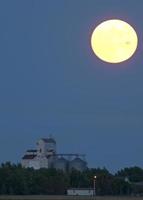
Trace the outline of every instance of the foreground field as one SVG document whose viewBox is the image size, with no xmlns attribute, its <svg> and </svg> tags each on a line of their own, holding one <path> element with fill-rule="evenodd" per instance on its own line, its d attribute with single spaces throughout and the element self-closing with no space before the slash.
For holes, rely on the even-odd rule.
<svg viewBox="0 0 143 200">
<path fill-rule="evenodd" d="M 71 196 L 57 196 L 41 195 L 28 195 L 30 196 L 17 195 L 11 196 L 13 195 L 6 196 L 2 196 L 1 194 L 0 199 L 1 200 L 143 200 L 143 197 L 115 197 L 111 196 L 97 197 L 96 198 L 92 197 L 87 197 Z"/>
</svg>

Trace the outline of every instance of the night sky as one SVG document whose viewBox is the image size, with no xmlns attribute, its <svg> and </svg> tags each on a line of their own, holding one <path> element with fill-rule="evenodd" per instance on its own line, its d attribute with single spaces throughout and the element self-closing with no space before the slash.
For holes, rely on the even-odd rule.
<svg viewBox="0 0 143 200">
<path fill-rule="evenodd" d="M 85 153 L 90 167 L 105 167 L 111 171 L 115 171 L 121 168 L 138 165 L 137 166 L 143 167 L 143 0 L 41 0 L 1 0 L 0 3 L 0 162 L 10 161 L 19 163 L 26 149 L 35 148 L 37 140 L 42 137 L 48 137 L 51 133 L 57 142 L 57 148 L 59 153 Z M 97 25 L 105 20 L 114 18 L 124 20 L 132 25 L 137 32 L 139 39 L 139 45 L 137 51 L 131 59 L 120 64 L 108 64 L 98 59 L 94 54 L 90 46 L 90 39 L 92 32 Z"/>
</svg>

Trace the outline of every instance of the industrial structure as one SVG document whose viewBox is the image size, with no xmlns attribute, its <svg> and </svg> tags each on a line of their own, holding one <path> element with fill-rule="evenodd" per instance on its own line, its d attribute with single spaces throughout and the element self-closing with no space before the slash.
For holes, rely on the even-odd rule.
<svg viewBox="0 0 143 200">
<path fill-rule="evenodd" d="M 83 170 L 87 169 L 87 163 L 85 160 L 85 155 L 83 154 L 68 154 L 64 153 L 62 154 L 58 154 L 56 150 L 56 141 L 51 137 L 47 138 L 41 138 L 37 143 L 37 148 L 35 149 L 31 149 L 26 151 L 25 155 L 22 158 L 22 162 L 21 160 L 22 167 L 29 168 L 39 169 L 42 168 L 54 168 L 58 170 L 69 171 L 73 169 L 75 169 L 79 171 L 85 171 Z"/>
</svg>

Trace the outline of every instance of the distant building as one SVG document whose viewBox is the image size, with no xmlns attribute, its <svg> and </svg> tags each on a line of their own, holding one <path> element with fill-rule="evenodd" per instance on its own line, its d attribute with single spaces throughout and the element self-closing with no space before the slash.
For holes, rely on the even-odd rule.
<svg viewBox="0 0 143 200">
<path fill-rule="evenodd" d="M 25 154 L 22 158 L 22 159 L 21 163 L 23 167 L 28 168 L 30 167 L 35 169 L 46 168 L 53 168 L 61 170 L 66 171 L 74 169 L 81 171 L 85 171 L 83 170 L 87 169 L 87 164 L 85 160 L 85 155 L 83 154 L 57 154 L 56 147 L 56 141 L 51 137 L 47 138 L 41 138 L 37 143 L 37 147 L 38 148 L 34 149 L 27 150 Z"/>
<path fill-rule="evenodd" d="M 71 188 L 67 190 L 67 195 L 70 196 L 93 196 L 94 194 L 94 189 L 90 188 Z"/>
</svg>

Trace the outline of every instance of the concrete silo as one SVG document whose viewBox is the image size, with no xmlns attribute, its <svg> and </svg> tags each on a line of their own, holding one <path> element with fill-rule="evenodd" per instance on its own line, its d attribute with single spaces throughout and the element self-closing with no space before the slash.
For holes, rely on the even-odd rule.
<svg viewBox="0 0 143 200">
<path fill-rule="evenodd" d="M 76 158 L 69 162 L 69 170 L 70 170 L 74 169 L 79 171 L 83 171 L 87 169 L 87 163 L 83 160 L 82 159 L 77 157 L 78 158 Z"/>
<path fill-rule="evenodd" d="M 56 159 L 53 164 L 53 167 L 58 170 L 68 171 L 67 170 L 67 166 L 68 162 L 65 158 L 61 157 L 61 158 Z"/>
</svg>

